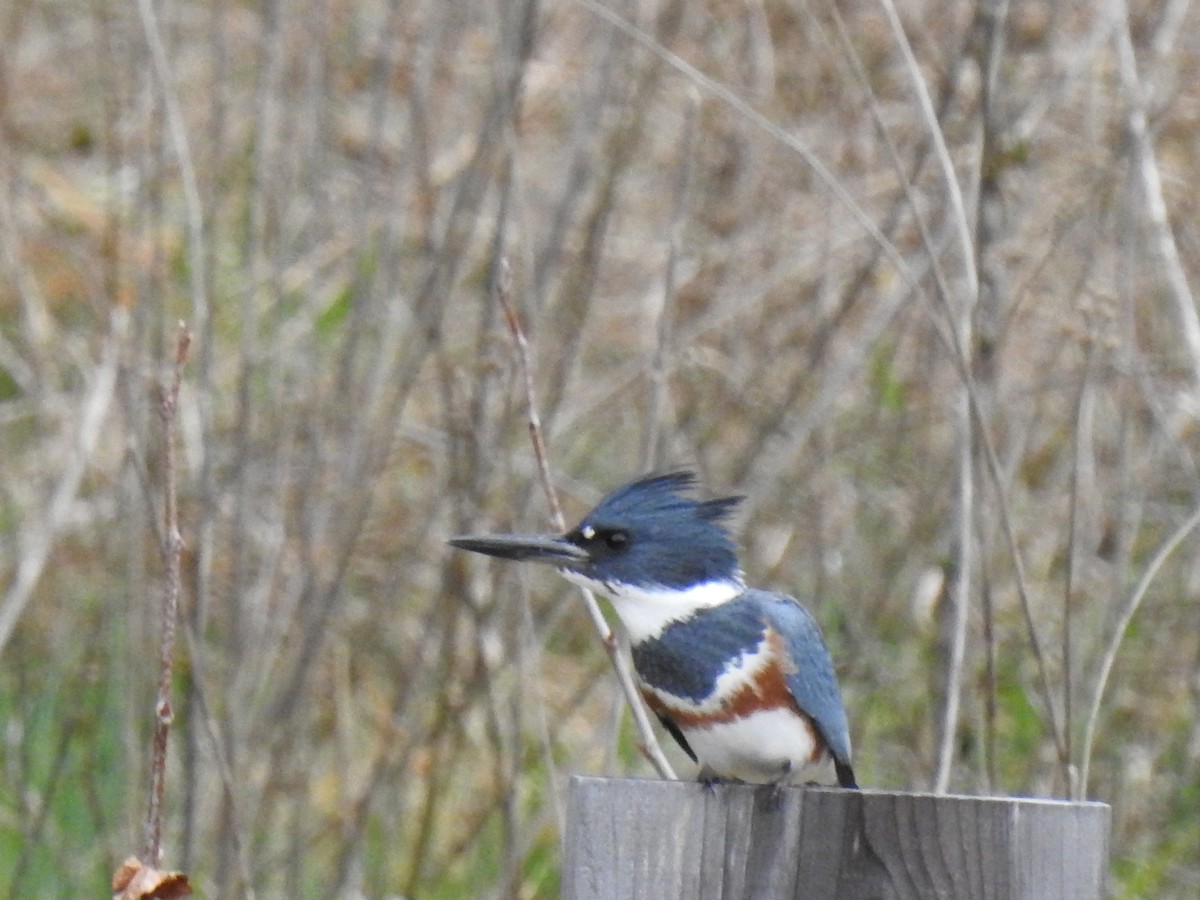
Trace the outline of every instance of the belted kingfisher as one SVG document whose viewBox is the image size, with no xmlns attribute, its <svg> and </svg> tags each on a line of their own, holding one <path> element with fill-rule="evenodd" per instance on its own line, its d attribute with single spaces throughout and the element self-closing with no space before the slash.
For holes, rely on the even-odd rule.
<svg viewBox="0 0 1200 900">
<path fill-rule="evenodd" d="M 509 535 L 454 537 L 448 542 L 456 547 L 505 559 L 553 564 L 565 578 L 608 597 L 629 637 L 633 664 L 644 701 L 691 759 L 700 765 L 700 779 L 706 783 L 725 779 L 756 783 L 835 783 L 855 789 L 848 724 L 831 660 L 816 621 L 796 598 L 746 587 L 726 521 L 742 497 L 698 500 L 692 496 L 697 477 L 689 471 L 649 475 L 613 490 L 565 536 Z"/>
</svg>

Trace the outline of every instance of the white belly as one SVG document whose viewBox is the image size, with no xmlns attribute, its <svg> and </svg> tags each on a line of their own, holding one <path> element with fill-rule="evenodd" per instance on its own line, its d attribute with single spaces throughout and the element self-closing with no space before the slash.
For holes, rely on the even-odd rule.
<svg viewBox="0 0 1200 900">
<path fill-rule="evenodd" d="M 815 764 L 811 762 L 815 748 L 815 737 L 809 724 L 789 710 L 773 709 L 758 711 L 746 717 L 703 728 L 684 729 L 683 733 L 701 765 L 710 775 L 752 783 L 784 782 L 800 784 L 810 782 L 833 784 L 837 781 L 828 753 L 821 754 Z"/>
</svg>

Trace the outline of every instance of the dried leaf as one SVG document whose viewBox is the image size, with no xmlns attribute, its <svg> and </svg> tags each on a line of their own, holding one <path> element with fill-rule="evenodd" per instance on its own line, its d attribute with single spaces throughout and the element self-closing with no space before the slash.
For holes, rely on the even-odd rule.
<svg viewBox="0 0 1200 900">
<path fill-rule="evenodd" d="M 153 867 L 145 865 L 134 856 L 125 860 L 114 874 L 112 882 L 113 900 L 170 900 L 190 895 L 192 890 L 186 876 L 178 872 L 164 872 Z"/>
</svg>

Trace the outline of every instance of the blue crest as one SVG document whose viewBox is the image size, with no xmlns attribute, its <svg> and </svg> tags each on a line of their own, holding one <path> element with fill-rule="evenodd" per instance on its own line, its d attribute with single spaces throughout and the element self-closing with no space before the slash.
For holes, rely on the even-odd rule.
<svg viewBox="0 0 1200 900">
<path fill-rule="evenodd" d="M 567 536 L 567 541 L 589 548 L 593 563 L 579 568 L 580 573 L 601 581 L 649 587 L 683 588 L 706 582 L 740 579 L 736 545 L 725 523 L 743 498 L 735 496 L 702 501 L 693 495 L 698 480 L 690 470 L 649 475 L 611 491 Z"/>
</svg>

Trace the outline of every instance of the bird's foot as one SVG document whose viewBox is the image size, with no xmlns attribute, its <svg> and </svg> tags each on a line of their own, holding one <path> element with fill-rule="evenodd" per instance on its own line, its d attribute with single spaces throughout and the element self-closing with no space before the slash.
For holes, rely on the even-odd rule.
<svg viewBox="0 0 1200 900">
<path fill-rule="evenodd" d="M 702 766 L 697 776 L 697 780 L 703 787 L 706 793 L 713 793 L 719 785 L 730 783 L 738 783 L 738 779 L 731 779 L 722 777 L 706 766 Z"/>
<path fill-rule="evenodd" d="M 776 810 L 782 806 L 786 788 L 790 786 L 790 778 L 792 771 L 792 766 L 790 760 L 784 763 L 778 776 L 771 783 L 771 791 L 769 800 L 771 808 Z"/>
</svg>

